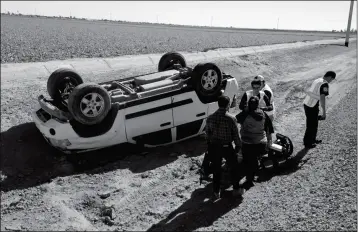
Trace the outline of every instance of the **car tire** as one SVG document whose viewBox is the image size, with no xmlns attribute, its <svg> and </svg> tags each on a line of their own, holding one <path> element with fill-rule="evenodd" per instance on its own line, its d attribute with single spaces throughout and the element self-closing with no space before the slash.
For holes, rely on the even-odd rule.
<svg viewBox="0 0 358 232">
<path fill-rule="evenodd" d="M 83 81 L 79 74 L 74 71 L 70 69 L 65 68 L 61 68 L 56 70 L 50 75 L 50 76 L 47 82 L 47 90 L 51 98 L 56 101 L 59 101 L 68 99 L 70 92 L 78 85 L 83 83 Z M 65 91 L 67 92 L 66 96 L 68 97 L 66 99 L 62 99 L 62 95 Z"/>
<path fill-rule="evenodd" d="M 193 78 L 192 83 L 198 95 L 206 101 L 214 101 L 221 95 L 222 73 L 220 69 L 215 64 L 211 63 L 201 63 L 197 65 L 196 65 L 194 69 L 192 74 Z"/>
<path fill-rule="evenodd" d="M 84 83 L 75 87 L 70 95 L 68 103 L 68 108 L 70 112 L 73 116 L 75 120 L 85 125 L 93 125 L 101 122 L 107 115 L 111 108 L 111 100 L 109 95 L 107 91 L 101 86 L 95 83 Z"/>
<path fill-rule="evenodd" d="M 158 64 L 158 71 L 161 72 L 163 71 L 175 69 L 174 64 L 180 64 L 181 67 L 187 67 L 186 61 L 184 57 L 179 53 L 175 52 L 168 52 L 162 56 Z"/>
</svg>

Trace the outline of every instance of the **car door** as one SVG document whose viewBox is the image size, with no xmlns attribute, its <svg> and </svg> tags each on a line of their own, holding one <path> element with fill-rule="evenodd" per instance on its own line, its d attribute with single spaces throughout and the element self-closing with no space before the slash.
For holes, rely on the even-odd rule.
<svg viewBox="0 0 358 232">
<path fill-rule="evenodd" d="M 137 104 L 126 109 L 125 117 L 127 138 L 129 142 L 133 143 L 137 142 L 152 146 L 169 143 L 172 142 L 172 134 L 171 129 L 173 126 L 173 121 L 172 100 L 170 96 L 165 98 L 159 99 Z"/>
<path fill-rule="evenodd" d="M 173 120 L 175 133 L 172 133 L 176 136 L 172 140 L 178 141 L 198 134 L 203 130 L 208 111 L 208 105 L 201 102 L 197 95 L 195 91 L 191 91 L 189 92 L 183 93 L 172 97 L 173 105 Z"/>
</svg>

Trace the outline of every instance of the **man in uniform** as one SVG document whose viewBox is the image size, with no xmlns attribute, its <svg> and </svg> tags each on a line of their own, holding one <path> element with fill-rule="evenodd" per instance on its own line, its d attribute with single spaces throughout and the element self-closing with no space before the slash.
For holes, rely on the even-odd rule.
<svg viewBox="0 0 358 232">
<path fill-rule="evenodd" d="M 271 106 L 272 104 L 272 110 L 264 112 L 268 115 L 272 122 L 273 122 L 274 118 L 275 108 L 273 98 L 273 92 L 272 90 L 267 83 L 265 83 L 264 77 L 262 75 L 258 75 L 253 79 L 260 81 L 261 83 L 261 89 L 259 90 L 263 91 L 268 98 L 270 103 Z"/>
<path fill-rule="evenodd" d="M 332 71 L 328 71 L 323 77 L 324 78 L 319 78 L 314 81 L 311 86 L 306 93 L 307 94 L 304 100 L 304 107 L 306 118 L 306 129 L 303 141 L 306 148 L 314 148 L 318 144 L 322 142 L 321 140 L 317 140 L 316 138 L 318 127 L 318 120 L 325 120 L 326 116 L 326 98 L 329 94 L 329 83 L 336 79 L 336 73 Z M 322 114 L 319 118 L 319 106 L 321 102 Z"/>
<path fill-rule="evenodd" d="M 236 118 L 228 113 L 230 105 L 230 101 L 229 97 L 221 95 L 218 99 L 218 103 L 219 109 L 208 117 L 206 124 L 206 132 L 208 147 L 208 155 L 212 163 L 213 169 L 213 200 L 220 198 L 220 190 L 222 166 L 222 160 L 224 157 L 229 165 L 231 179 L 233 186 L 233 196 L 241 196 L 243 192 L 243 188 L 239 187 L 239 183 L 241 178 L 241 172 L 239 163 L 241 162 L 242 158 L 238 153 L 241 148 L 241 140 L 239 134 Z M 233 140 L 235 144 L 235 150 L 232 144 Z"/>
<path fill-rule="evenodd" d="M 240 102 L 239 109 L 243 111 L 247 111 L 248 109 L 248 103 L 249 99 L 253 96 L 257 96 L 259 99 L 259 108 L 263 110 L 267 114 L 271 114 L 269 113 L 273 111 L 273 107 L 268 97 L 264 92 L 260 90 L 261 88 L 261 82 L 256 76 L 251 83 L 252 90 L 246 91 L 242 97 Z"/>
</svg>

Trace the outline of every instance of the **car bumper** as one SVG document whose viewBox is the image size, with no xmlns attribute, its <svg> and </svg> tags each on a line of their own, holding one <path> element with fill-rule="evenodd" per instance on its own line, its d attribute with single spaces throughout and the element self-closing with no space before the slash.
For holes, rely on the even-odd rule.
<svg viewBox="0 0 358 232">
<path fill-rule="evenodd" d="M 73 129 L 69 122 L 65 122 L 57 119 L 49 114 L 44 109 L 40 108 L 40 109 L 32 113 L 32 117 L 34 122 L 36 126 L 47 142 L 49 144 L 62 152 L 67 154 L 87 152 L 88 151 L 95 150 L 114 145 L 118 143 L 115 138 L 116 134 L 115 131 L 110 131 L 103 135 L 94 137 L 86 138 L 80 137 Z"/>
<path fill-rule="evenodd" d="M 39 102 L 41 108 L 49 114 L 56 118 L 57 118 L 62 121 L 67 121 L 71 119 L 72 117 L 70 113 L 67 113 L 59 109 L 55 106 L 46 100 L 44 96 L 42 95 L 41 94 L 38 98 L 38 102 Z"/>
<path fill-rule="evenodd" d="M 32 116 L 34 123 L 45 139 L 50 145 L 57 148 L 62 151 L 63 151 L 67 150 L 70 145 L 71 147 L 71 142 L 67 139 L 55 135 L 58 133 L 58 128 L 60 123 L 53 119 L 51 115 L 46 112 L 43 108 L 42 108 L 34 112 L 33 112 Z M 55 134 L 52 134 L 54 130 Z"/>
</svg>

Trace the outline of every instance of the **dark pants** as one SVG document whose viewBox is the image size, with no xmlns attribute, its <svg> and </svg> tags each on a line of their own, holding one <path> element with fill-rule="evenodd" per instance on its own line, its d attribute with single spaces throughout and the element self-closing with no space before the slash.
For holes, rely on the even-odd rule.
<svg viewBox="0 0 358 232">
<path fill-rule="evenodd" d="M 255 173 L 259 170 L 258 161 L 259 156 L 265 153 L 266 145 L 267 144 L 249 144 L 243 143 L 242 146 L 243 164 L 245 168 L 246 180 L 248 182 L 252 182 L 254 179 Z"/>
<path fill-rule="evenodd" d="M 208 151 L 204 154 L 204 158 L 202 164 L 202 168 L 203 174 L 208 175 L 214 172 L 213 171 L 211 156 L 210 158 Z"/>
<path fill-rule="evenodd" d="M 220 191 L 221 180 L 222 168 L 222 161 L 224 157 L 229 166 L 231 181 L 233 185 L 233 189 L 239 189 L 239 182 L 241 178 L 241 172 L 239 163 L 237 155 L 232 146 L 233 145 L 227 145 L 227 147 L 220 145 L 212 144 L 208 146 L 208 159 L 212 160 L 213 180 L 213 189 L 215 193 L 219 193 Z"/>
<path fill-rule="evenodd" d="M 317 105 L 313 107 L 309 107 L 305 105 L 304 106 L 305 113 L 306 117 L 306 129 L 303 141 L 304 143 L 304 145 L 310 145 L 316 142 L 316 138 L 318 127 L 318 123 L 319 107 L 317 103 Z"/>
</svg>

